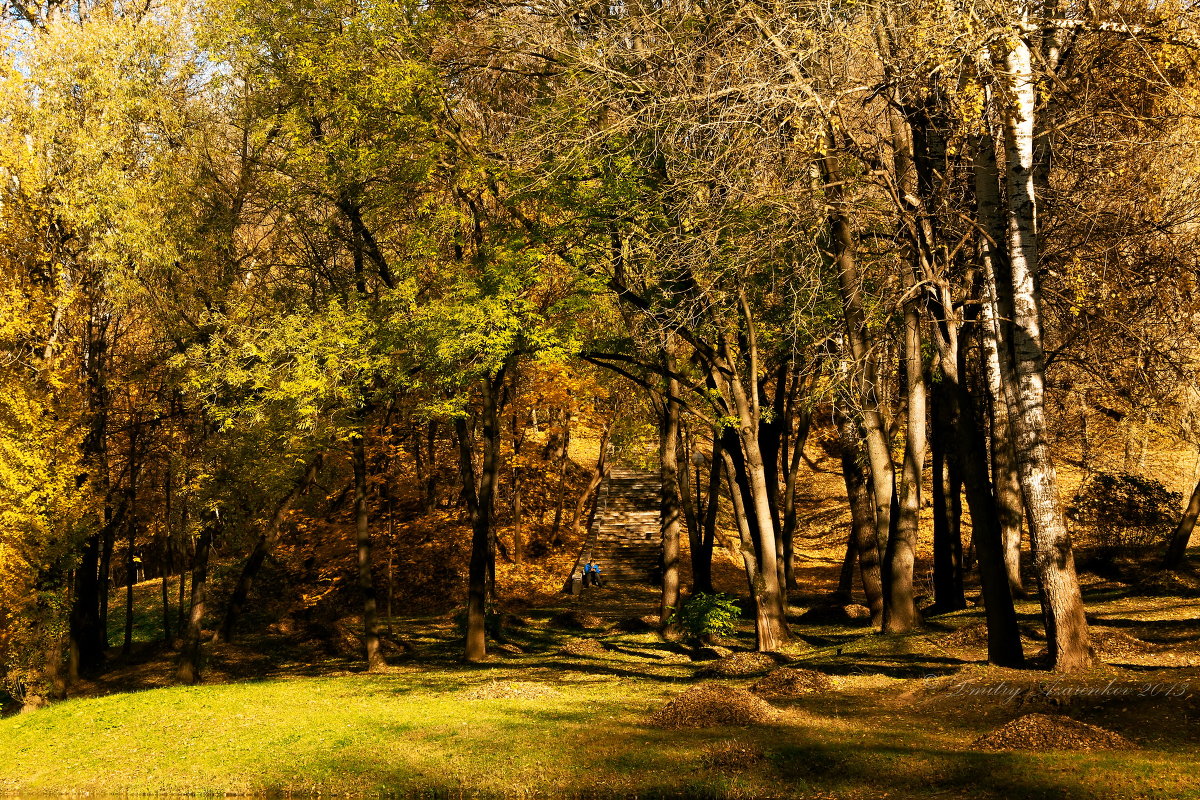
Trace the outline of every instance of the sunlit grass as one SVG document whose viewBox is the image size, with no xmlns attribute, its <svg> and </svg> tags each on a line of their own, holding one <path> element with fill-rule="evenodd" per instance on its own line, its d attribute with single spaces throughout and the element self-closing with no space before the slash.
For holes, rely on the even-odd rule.
<svg viewBox="0 0 1200 800">
<path fill-rule="evenodd" d="M 1158 752 L 1025 754 L 972 752 L 967 746 L 979 721 L 966 718 L 930 726 L 919 708 L 908 714 L 872 709 L 866 693 L 796 701 L 776 726 L 671 732 L 646 727 L 645 717 L 684 685 L 667 679 L 495 666 L 488 668 L 395 669 L 386 674 L 278 680 L 156 690 L 64 702 L 38 712 L 0 721 L 0 789 L 23 793 L 387 794 L 453 796 L 694 796 L 698 797 L 873 796 L 884 790 L 895 796 L 1122 797 L 1198 797 L 1197 757 Z M 706 768 L 701 758 L 704 745 L 731 738 L 756 744 L 767 758 L 742 770 Z"/>
<path fill-rule="evenodd" d="M 978 608 L 939 617 L 922 631 L 886 637 L 838 624 L 796 626 L 802 637 L 787 648 L 795 663 L 831 674 L 835 691 L 777 703 L 785 712 L 775 725 L 665 732 L 645 725 L 649 714 L 696 680 L 698 665 L 653 633 L 622 633 L 612 628 L 571 633 L 548 624 L 554 610 L 531 610 L 504 635 L 524 652 L 471 668 L 457 662 L 460 643 L 452 616 L 395 619 L 417 652 L 380 675 L 346 673 L 347 660 L 336 662 L 339 673 L 158 689 L 77 699 L 0 721 L 0 792 L 22 794 L 387 795 L 433 797 L 874 797 L 1097 798 L 1200 798 L 1200 758 L 1180 707 L 1156 699 L 1131 709 L 1106 706 L 1098 723 L 1113 724 L 1147 749 L 1122 752 L 977 752 L 970 747 L 974 738 L 1021 712 L 1009 705 L 923 693 L 925 680 L 1034 682 L 1048 674 L 990 668 L 946 649 L 944 632 L 982 619 Z M 730 739 L 756 747 L 764 758 L 744 765 L 706 766 L 704 748 Z M 139 585 L 135 641 L 154 641 L 159 617 L 155 584 Z M 600 638 L 607 649 L 586 657 L 562 654 L 562 644 L 579 635 Z M 1095 616 L 1130 619 L 1138 606 L 1120 597 L 1092 605 Z M 1144 672 L 1111 665 L 1098 667 L 1088 680 L 1137 681 Z M 1177 598 L 1159 617 L 1195 618 L 1197 601 Z M 151 652 L 148 667 L 169 672 L 169 659 Z M 1200 672 L 1189 668 L 1160 679 L 1194 680 Z M 1036 602 L 1018 607 L 1023 619 L 1037 620 Z M 753 641 L 747 622 L 736 640 L 744 648 Z"/>
</svg>

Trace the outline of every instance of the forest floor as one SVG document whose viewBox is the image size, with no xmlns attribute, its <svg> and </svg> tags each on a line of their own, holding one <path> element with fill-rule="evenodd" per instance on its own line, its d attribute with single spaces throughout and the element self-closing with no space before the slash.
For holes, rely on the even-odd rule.
<svg viewBox="0 0 1200 800">
<path fill-rule="evenodd" d="M 701 682 L 744 688 L 777 664 L 746 657 L 701 662 L 679 643 L 663 641 L 638 617 L 654 613 L 658 595 L 648 587 L 602 587 L 553 606 L 513 610 L 502 617 L 502 639 L 488 664 L 469 666 L 459 663 L 460 635 L 453 615 L 395 618 L 392 667 L 370 675 L 352 657 L 285 633 L 250 637 L 212 649 L 205 686 L 170 687 L 170 655 L 148 641 L 84 691 L 89 695 L 0 721 L 0 790 L 9 794 L 185 794 L 620 797 L 828 797 L 1163 798 L 1200 797 L 1200 592 L 1140 587 L 1087 575 L 1088 610 L 1100 660 L 1087 674 L 1062 677 L 1036 669 L 1006 670 L 985 665 L 981 614 L 977 608 L 929 618 L 919 633 L 879 636 L 857 621 L 794 605 L 796 639 L 778 661 L 828 676 L 826 689 L 770 702 L 778 713 L 754 724 L 668 730 L 651 725 L 651 716 L 683 691 Z M 975 743 L 980 736 L 1029 713 L 1063 715 L 1125 736 L 1134 746 L 1115 750 L 992 750 Z M 1023 600 L 1020 610 L 1029 655 L 1042 647 L 1037 603 Z M 744 652 L 753 646 L 749 623 L 727 644 Z M 807 569 L 832 581 L 837 565 L 814 562 Z M 154 585 L 147 583 L 139 595 L 150 617 Z M 796 599 L 810 604 L 826 595 L 816 592 Z"/>
</svg>

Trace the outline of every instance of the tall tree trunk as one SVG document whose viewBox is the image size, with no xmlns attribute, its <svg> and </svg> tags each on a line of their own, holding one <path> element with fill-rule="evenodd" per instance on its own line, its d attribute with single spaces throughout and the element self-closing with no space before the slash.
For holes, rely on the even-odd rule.
<svg viewBox="0 0 1200 800">
<path fill-rule="evenodd" d="M 177 679 L 184 684 L 193 685 L 199 682 L 202 676 L 203 661 L 202 644 L 202 624 L 206 608 L 208 562 L 216 527 L 220 524 L 218 515 L 207 511 L 202 518 L 200 535 L 196 544 L 191 583 L 191 601 L 187 627 L 185 631 L 176 673 Z"/>
<path fill-rule="evenodd" d="M 420 488 L 423 509 L 428 514 L 436 508 L 437 483 L 436 446 L 437 420 L 430 420 L 425 425 L 415 428 L 412 432 L 412 440 L 411 444 L 418 484 Z"/>
<path fill-rule="evenodd" d="M 917 145 L 928 121 L 923 108 L 913 106 L 915 101 L 903 94 L 893 69 L 898 22 L 890 5 L 880 6 L 880 22 L 874 29 L 883 63 L 890 101 L 887 107 L 899 241 L 906 268 L 902 267 L 904 337 L 902 344 L 902 361 L 906 390 L 906 444 L 899 485 L 896 490 L 885 555 L 883 575 L 884 595 L 883 631 L 889 633 L 910 631 L 920 622 L 915 603 L 913 583 L 921 501 L 921 485 L 927 446 L 927 400 L 921 345 L 921 304 L 926 291 L 916 285 L 916 276 L 924 270 L 927 277 L 934 267 L 929 251 L 935 241 L 925 210 L 931 194 L 928 183 L 931 164 L 926 161 L 923 180 L 916 163 Z"/>
<path fill-rule="evenodd" d="M 189 507 L 188 496 L 185 492 L 183 499 L 180 518 L 179 557 L 179 585 L 177 629 L 181 638 L 185 635 L 188 617 L 188 610 L 186 605 L 187 591 L 187 577 L 194 566 L 194 549 L 191 545 Z M 185 472 L 184 486 L 188 478 Z"/>
<path fill-rule="evenodd" d="M 993 461 L 994 473 L 993 482 L 996 486 L 997 502 L 1000 517 L 1005 568 L 1010 587 L 1014 597 L 1025 597 L 1026 593 L 1021 572 L 1021 552 L 1022 522 L 1024 515 L 1024 503 L 1020 486 L 1020 477 L 1015 464 L 1015 455 L 1010 437 L 1005 437 L 998 451 L 1003 454 Z"/>
<path fill-rule="evenodd" d="M 872 625 L 878 628 L 882 626 L 884 604 L 879 549 L 874 520 L 874 501 L 868 483 L 868 477 L 863 465 L 865 458 L 862 445 L 863 435 L 854 420 L 838 406 L 837 417 L 840 435 L 840 453 L 843 475 L 846 486 L 852 521 L 851 530 L 859 562 L 860 574 L 866 600 L 871 612 Z"/>
<path fill-rule="evenodd" d="M 689 537 L 689 552 L 692 575 L 691 594 L 713 594 L 715 590 L 712 583 L 712 559 L 715 541 L 715 525 L 719 502 L 722 458 L 720 450 L 721 438 L 715 433 L 712 438 L 712 452 L 706 491 L 701 486 L 703 458 L 694 451 L 690 463 L 694 470 L 693 474 L 681 483 L 684 487 L 684 494 L 692 499 L 690 503 L 685 499 L 684 506 L 689 509 L 686 515 Z M 681 477 L 689 473 L 686 467 L 680 471 Z"/>
<path fill-rule="evenodd" d="M 132 651 L 134 604 L 134 586 L 137 581 L 136 539 L 138 526 L 137 486 L 140 468 L 140 457 L 137 450 L 137 424 L 131 421 L 129 432 L 129 477 L 128 498 L 129 508 L 127 525 L 126 584 L 126 600 L 124 630 L 122 650 L 123 655 L 128 655 Z"/>
<path fill-rule="evenodd" d="M 85 540 L 81 561 L 75 570 L 75 580 L 69 625 L 70 631 L 69 678 L 73 682 L 83 675 L 97 670 L 103 665 L 106 645 L 100 614 L 99 599 L 102 587 L 99 581 L 99 564 L 101 533 L 97 532 Z"/>
<path fill-rule="evenodd" d="M 1045 620 L 1051 662 L 1055 670 L 1067 672 L 1086 668 L 1092 662 L 1088 631 L 1075 566 L 1070 536 L 1065 526 L 1059 502 L 1056 471 L 1050 456 L 1044 405 L 1044 364 L 1038 291 L 1035 283 L 1038 264 L 1036 211 L 1033 174 L 1033 142 L 1036 93 L 1032 57 L 1028 43 L 1016 35 L 1004 56 L 1004 76 L 1009 88 L 1004 110 L 1008 217 L 1008 248 L 1014 316 L 1012 345 L 1017 385 L 1005 388 L 1010 407 L 1017 462 L 1029 515 L 1032 547 Z"/>
<path fill-rule="evenodd" d="M 660 462 L 660 515 L 662 562 L 662 581 L 660 599 L 660 628 L 664 633 L 670 627 L 668 621 L 679 602 L 679 545 L 681 521 L 681 502 L 679 492 L 678 444 L 680 424 L 680 413 L 677 398 L 679 391 L 678 380 L 674 377 L 675 361 L 672 351 L 673 344 L 668 337 L 662 353 L 665 377 L 665 394 L 661 410 L 659 446 Z"/>
<path fill-rule="evenodd" d="M 94 489 L 104 500 L 104 517 L 99 531 L 85 540 L 81 565 L 77 568 L 70 625 L 70 648 L 69 677 L 74 681 L 81 672 L 95 671 L 103 665 L 108 644 L 107 624 L 109 563 L 115 532 L 121 523 L 123 515 L 114 511 L 108 464 L 108 427 L 110 396 L 108 381 L 109 351 L 108 345 L 110 316 L 98 308 L 99 300 L 91 298 L 92 304 L 87 323 L 86 372 L 89 429 L 83 447 L 89 478 Z"/>
<path fill-rule="evenodd" d="M 172 463 L 168 454 L 164 480 L 164 524 L 161 555 L 162 560 L 161 587 L 163 634 L 164 645 L 169 647 L 172 643 L 169 580 L 174 568 L 173 545 L 173 480 Z"/>
<path fill-rule="evenodd" d="M 99 570 L 100 554 L 102 543 L 106 538 L 112 539 L 112 529 L 119 527 L 124 519 L 126 506 L 123 501 L 112 513 L 110 518 L 102 529 L 85 540 L 81 562 L 75 570 L 72 603 L 69 618 L 69 679 L 75 682 L 81 675 L 97 671 L 103 666 L 107 647 L 107 634 L 102 620 L 100 599 L 107 593 L 107 580 L 102 580 Z"/>
<path fill-rule="evenodd" d="M 797 513 L 796 496 L 798 489 L 798 480 L 805 446 L 811 423 L 811 413 L 805 411 L 800 413 L 795 436 L 791 444 L 790 457 L 785 478 L 781 533 L 783 543 L 784 563 L 784 584 L 788 589 L 797 587 L 794 569 L 794 541 L 797 524 Z M 789 416 L 797 416 L 793 410 Z"/>
<path fill-rule="evenodd" d="M 678 472 L 678 486 L 683 525 L 687 535 L 689 552 L 693 566 L 693 592 L 695 585 L 694 565 L 696 560 L 696 552 L 701 546 L 700 520 L 703 514 L 703 498 L 700 492 L 700 467 L 704 458 L 694 447 L 694 441 L 686 421 L 681 415 L 677 448 L 681 457 Z"/>
<path fill-rule="evenodd" d="M 564 409 L 563 416 L 563 432 L 560 442 L 562 442 L 554 454 L 559 467 L 558 472 L 558 487 L 556 508 L 551 531 L 550 540 L 553 545 L 561 547 L 564 543 L 562 537 L 562 523 L 566 494 L 566 480 L 572 416 L 570 409 Z"/>
<path fill-rule="evenodd" d="M 789 421 L 785 415 L 789 371 L 786 361 L 776 371 L 775 389 L 770 417 L 759 421 L 758 440 L 763 462 L 776 549 L 774 562 L 778 573 L 777 580 L 786 603 L 788 570 L 791 550 L 785 543 L 783 532 L 780 491 L 780 471 L 779 460 L 783 442 L 785 426 Z M 764 381 L 758 381 L 759 393 L 765 395 Z"/>
<path fill-rule="evenodd" d="M 1024 660 L 1012 595 L 1003 560 L 1003 547 L 994 494 L 987 470 L 987 446 L 984 432 L 977 423 L 976 404 L 962 379 L 958 340 L 955 326 L 945 326 L 947 338 L 939 342 L 943 380 L 947 385 L 944 397 L 946 404 L 945 412 L 954 431 L 955 457 L 962 474 L 963 483 L 972 521 L 972 540 L 977 558 L 988 632 L 988 660 L 1003 666 L 1021 666 Z"/>
<path fill-rule="evenodd" d="M 839 580 L 832 599 L 836 602 L 843 604 L 849 604 L 853 599 L 853 587 L 854 569 L 857 559 L 857 550 L 853 527 L 847 539 L 844 551 L 842 564 L 839 573 Z"/>
<path fill-rule="evenodd" d="M 769 653 L 778 646 L 774 636 L 772 614 L 764 605 L 764 598 L 760 589 L 763 571 L 756 553 L 757 547 L 748 512 L 745 507 L 745 494 L 738 485 L 735 477 L 737 470 L 731 449 L 723 448 L 721 455 L 724 461 L 727 486 L 732 502 L 735 522 L 739 536 L 739 548 L 743 561 L 750 596 L 755 612 L 756 651 Z"/>
<path fill-rule="evenodd" d="M 177 610 L 177 629 L 181 638 L 185 635 L 188 616 L 188 610 L 186 602 L 187 594 L 187 577 L 194 565 L 194 559 L 191 563 L 186 557 L 181 559 L 179 566 L 178 599 Z"/>
<path fill-rule="evenodd" d="M 759 573 L 754 583 L 760 599 L 756 621 L 756 644 L 759 652 L 776 652 L 790 637 L 786 617 L 786 610 L 782 589 L 778 581 L 778 570 L 776 562 L 776 551 L 766 495 L 765 479 L 761 470 L 761 463 L 756 464 L 752 455 L 748 460 L 749 475 L 755 500 L 758 506 L 758 531 L 759 551 L 765 554 L 759 564 Z"/>
<path fill-rule="evenodd" d="M 1184 559 L 1197 519 L 1200 515 L 1200 483 L 1198 483 L 1192 493 L 1187 507 L 1178 524 L 1172 533 L 1169 542 L 1162 564 L 1163 568 L 1175 570 L 1181 567 L 1184 563 Z"/>
<path fill-rule="evenodd" d="M 48 699 L 53 700 L 62 700 L 68 697 L 68 678 L 63 671 L 65 636 L 51 633 L 49 639 L 49 643 L 47 647 L 44 667 L 42 674 L 48 690 Z"/>
<path fill-rule="evenodd" d="M 953 401 L 946 396 L 946 389 L 953 389 L 944 381 L 938 383 L 933 394 L 932 460 L 933 464 L 932 487 L 933 512 L 934 604 L 938 612 L 956 611 L 966 607 L 963 580 L 961 530 L 961 481 L 958 474 L 957 462 L 952 451 L 955 433 L 949 406 Z"/>
<path fill-rule="evenodd" d="M 997 283 L 1007 284 L 1012 280 L 1007 258 L 1006 231 L 1002 216 L 995 142 L 990 133 L 975 138 L 974 157 L 974 184 L 979 222 L 984 234 L 980 247 L 985 276 L 981 309 L 981 333 L 991 412 L 989 416 L 992 463 L 992 480 L 1001 528 L 1005 565 L 1013 596 L 1025 596 L 1020 570 L 1020 543 L 1024 504 L 1015 453 L 1005 384 L 1015 384 L 1011 350 L 1013 313 L 1010 292 L 997 292 Z"/>
<path fill-rule="evenodd" d="M 734 363 L 728 343 L 723 341 L 721 347 L 722 365 L 712 364 L 711 377 L 718 386 L 723 386 L 738 419 L 737 441 L 740 445 L 742 476 L 748 489 L 749 507 L 742 510 L 750 521 L 749 511 L 752 506 L 755 525 L 750 529 L 753 536 L 758 574 L 751 581 L 757 598 L 756 636 L 759 652 L 774 652 L 791 637 L 787 626 L 785 600 L 778 578 L 777 551 L 767 481 L 758 438 L 759 411 L 756 382 L 744 383 L 730 366 Z M 745 324 L 748 331 L 748 372 L 752 377 L 757 371 L 757 348 L 753 331 L 753 323 L 744 294 L 740 299 Z M 755 394 L 747 396 L 746 386 Z"/>
<path fill-rule="evenodd" d="M 987 445 L 985 433 L 978 425 L 977 405 L 964 380 L 965 359 L 961 348 L 960 323 L 954 319 L 954 302 L 947 286 L 940 286 L 936 293 L 946 322 L 933 327 L 935 343 L 939 352 L 944 388 L 940 396 L 944 403 L 941 413 L 946 419 L 946 427 L 953 430 L 954 452 L 950 455 L 960 470 L 972 521 L 972 548 L 977 558 L 988 632 L 988 657 L 990 662 L 1007 666 L 1020 666 L 1024 660 L 1011 590 L 1003 559 L 1003 542 L 994 489 L 987 468 Z M 977 206 L 982 234 L 981 251 L 984 270 L 984 299 L 995 296 L 994 269 L 1005 265 L 1003 227 L 994 216 L 999 206 L 994 144 L 986 132 L 976 140 L 975 169 Z M 984 336 L 1001 329 L 985 326 Z"/>
<path fill-rule="evenodd" d="M 469 565 L 467 622 L 465 657 L 468 662 L 478 662 L 486 659 L 486 584 L 491 545 L 492 512 L 500 462 L 500 436 L 498 397 L 508 365 L 507 361 L 494 376 L 484 378 L 482 382 L 484 455 L 478 490 L 475 486 L 471 444 L 463 420 L 455 422 L 459 428 L 460 448 L 464 481 L 469 479 L 470 487 L 463 486 L 472 512 L 472 547 Z"/>
<path fill-rule="evenodd" d="M 989 305 L 985 300 L 984 307 L 986 315 L 984 322 L 986 367 L 992 412 L 989 416 L 992 462 L 992 478 L 1001 528 L 1005 566 L 1012 593 L 1018 597 L 1026 596 L 1020 569 L 1020 548 L 1024 503 L 1013 443 L 1007 402 L 1004 392 L 996 337 L 988 329 L 1007 322 L 990 318 L 994 315 L 987 310 Z"/>
<path fill-rule="evenodd" d="M 116 534 L 119 526 L 106 524 L 101 542 L 99 569 L 99 581 L 100 591 L 99 602 L 101 626 L 103 633 L 105 649 L 109 643 L 109 609 L 112 575 L 111 560 L 114 549 Z M 107 517 L 112 518 L 111 504 L 105 511 Z"/>
<path fill-rule="evenodd" d="M 380 647 L 378 627 L 377 592 L 372 569 L 372 543 L 370 529 L 370 514 L 366 452 L 366 426 L 364 422 L 354 434 L 352 440 L 352 461 L 354 476 L 354 508 L 356 524 L 357 564 L 358 582 L 363 604 L 363 631 L 364 655 L 370 671 L 378 671 L 386 666 Z"/>
<path fill-rule="evenodd" d="M 754 532 L 758 529 L 757 509 L 754 501 L 745 465 L 745 457 L 737 431 L 728 426 L 722 430 L 721 439 L 722 452 L 731 459 L 725 466 L 725 471 L 733 481 L 739 492 L 741 503 L 740 510 L 735 513 L 744 514 L 751 533 L 751 541 L 755 548 L 756 564 L 762 557 L 760 550 L 761 544 Z M 732 463 L 732 472 L 729 470 Z"/>
<path fill-rule="evenodd" d="M 714 590 L 712 579 L 712 560 L 715 547 L 715 534 L 717 517 L 720 506 L 720 483 L 725 462 L 721 448 L 721 438 L 717 435 L 713 435 L 712 463 L 710 467 L 709 483 L 704 514 L 701 521 L 701 550 L 698 558 L 693 555 L 693 569 L 694 591 L 712 594 Z"/>
<path fill-rule="evenodd" d="M 521 476 L 522 467 L 521 460 L 521 452 L 525 436 L 521 433 L 517 409 L 514 404 L 512 423 L 513 454 L 512 459 L 512 489 L 513 543 L 512 551 L 514 563 L 520 565 L 523 560 L 524 545 L 523 538 L 523 514 Z M 512 380 L 512 394 L 516 396 L 517 371 L 514 370 Z M 578 510 L 574 520 L 578 521 Z"/>
<path fill-rule="evenodd" d="M 927 445 L 926 428 L 926 390 L 921 345 L 921 320 L 918 301 L 915 297 L 905 304 L 904 372 L 907 383 L 907 421 L 906 444 L 901 481 L 898 493 L 898 513 L 889 536 L 885 558 L 884 581 L 885 596 L 883 630 L 888 633 L 905 632 L 913 629 L 920 622 L 915 603 L 913 583 L 921 501 L 921 482 Z M 906 285 L 911 294 L 914 282 L 910 272 L 906 272 Z"/>
</svg>

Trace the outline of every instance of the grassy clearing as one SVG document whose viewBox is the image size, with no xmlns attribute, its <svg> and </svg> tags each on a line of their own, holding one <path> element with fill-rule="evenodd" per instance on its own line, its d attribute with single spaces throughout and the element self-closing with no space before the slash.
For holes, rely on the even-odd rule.
<svg viewBox="0 0 1200 800">
<path fill-rule="evenodd" d="M 647 716 L 693 682 L 702 666 L 650 633 L 620 633 L 611 627 L 571 633 L 549 626 L 550 609 L 530 613 L 508 635 L 524 652 L 476 668 L 456 664 L 454 623 L 442 617 L 397 621 L 418 650 L 382 675 L 351 672 L 343 661 L 325 666 L 325 675 L 288 671 L 314 665 L 279 660 L 276 678 L 108 694 L 64 702 L 38 712 L 0 720 L 0 789 L 11 793 L 330 794 L 430 796 L 843 797 L 1200 798 L 1200 669 L 1189 655 L 1179 666 L 1159 653 L 1118 659 L 1056 687 L 1047 673 L 995 669 L 979 664 L 977 651 L 953 643 L 954 630 L 980 621 L 976 610 L 942 617 L 920 634 L 886 638 L 839 625 L 807 626 L 791 652 L 795 663 L 831 675 L 834 691 L 774 703 L 786 713 L 769 726 L 667 732 L 647 726 Z M 972 740 L 1025 711 L 1031 693 L 1057 711 L 1115 730 L 1138 742 L 1142 749 L 1119 752 L 976 752 Z M 1176 598 L 1148 620 L 1147 604 L 1116 596 L 1090 605 L 1095 617 L 1148 637 L 1160 625 L 1166 641 L 1181 624 L 1195 625 L 1199 603 Z M 705 752 L 731 740 L 764 754 L 758 762 L 712 765 Z M 593 656 L 562 655 L 562 643 L 580 634 L 601 640 L 606 650 Z M 168 658 L 129 667 L 126 675 L 169 672 Z M 1063 689 L 1107 686 L 1129 689 L 1079 699 Z M 238 660 L 234 650 L 216 650 L 211 661 L 219 680 L 222 665 Z M 1150 683 L 1186 688 L 1185 694 L 1148 693 Z M 628 616 L 629 599 L 613 600 L 612 610 Z M 1036 618 L 1036 607 L 1024 604 L 1025 618 Z"/>
<path fill-rule="evenodd" d="M 565 680 L 528 698 L 479 699 L 499 676 L 469 672 L 441 672 L 281 680 L 188 688 L 171 688 L 64 703 L 40 713 L 8 720 L 0 737 L 0 752 L 5 755 L 0 785 L 25 791 L 260 793 L 457 793 L 490 785 L 508 790 L 576 786 L 582 768 L 611 761 L 615 765 L 635 758 L 637 749 L 624 746 L 631 724 L 663 690 L 612 677 Z"/>
<path fill-rule="evenodd" d="M 678 688 L 661 682 L 608 676 L 497 669 L 481 671 L 451 670 L 272 681 L 158 690 L 74 701 L 0 723 L 0 786 L 15 792 L 329 794 L 334 793 L 457 796 L 579 795 L 737 797 L 827 796 L 870 797 L 889 790 L 892 796 L 1074 797 L 1200 797 L 1195 751 L 1146 750 L 1121 753 L 980 753 L 967 750 L 979 720 L 871 709 L 874 692 L 847 685 L 837 697 L 793 704 L 780 724 L 751 729 L 716 729 L 670 733 L 645 727 L 644 718 Z M 767 759 L 746 769 L 704 767 L 704 747 L 730 739 L 758 746 Z M 488 697 L 503 688 L 530 696 Z"/>
</svg>

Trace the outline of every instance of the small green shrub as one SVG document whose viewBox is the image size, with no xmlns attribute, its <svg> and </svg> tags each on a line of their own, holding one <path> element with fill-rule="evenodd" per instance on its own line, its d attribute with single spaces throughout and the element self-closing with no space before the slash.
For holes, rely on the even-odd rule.
<svg viewBox="0 0 1200 800">
<path fill-rule="evenodd" d="M 679 625 L 688 641 L 699 642 L 715 636 L 730 636 L 736 633 L 736 624 L 741 612 L 735 598 L 724 594 L 711 594 L 699 593 L 685 600 L 679 607 L 674 609 L 668 622 Z"/>
</svg>

